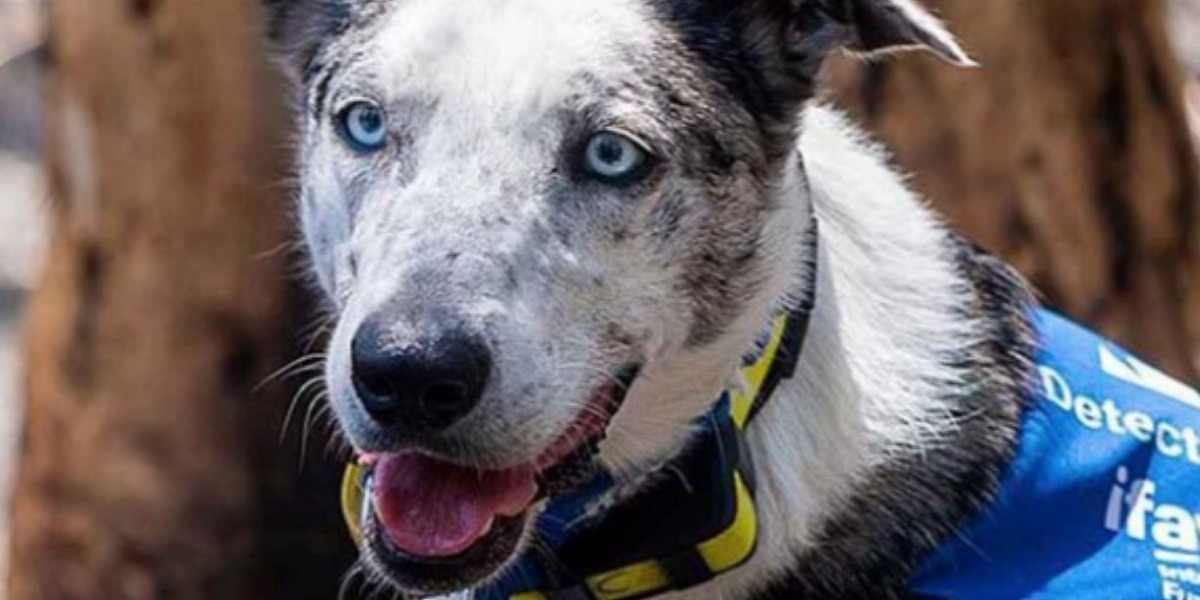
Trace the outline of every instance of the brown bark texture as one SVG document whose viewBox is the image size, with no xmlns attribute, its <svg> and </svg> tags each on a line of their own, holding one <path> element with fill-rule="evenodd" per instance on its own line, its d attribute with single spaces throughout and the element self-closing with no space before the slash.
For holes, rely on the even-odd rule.
<svg viewBox="0 0 1200 600">
<path fill-rule="evenodd" d="M 282 182 L 281 96 L 264 58 L 257 3 L 244 0 L 58 0 L 51 3 L 46 157 L 53 203 L 53 231 L 44 274 L 30 302 L 26 338 L 28 415 L 15 501 L 10 600 L 332 598 L 349 549 L 336 522 L 336 467 L 321 464 L 302 474 L 294 446 L 277 441 L 287 394 L 253 390 L 294 348 L 289 319 L 295 304 L 288 285 L 286 192 Z"/>
<path fill-rule="evenodd" d="M 1005 0 L 932 0 L 927 3 L 947 21 L 982 67 L 960 71 L 922 54 L 891 57 L 867 64 L 841 59 L 827 72 L 838 102 L 847 106 L 894 151 L 897 164 L 958 230 L 1014 263 L 1038 285 L 1049 305 L 1103 330 L 1173 374 L 1195 383 L 1200 372 L 1200 196 L 1197 185 L 1197 163 L 1182 104 L 1183 76 L 1166 36 L 1162 0 L 1040 0 L 1034 3 Z"/>
</svg>

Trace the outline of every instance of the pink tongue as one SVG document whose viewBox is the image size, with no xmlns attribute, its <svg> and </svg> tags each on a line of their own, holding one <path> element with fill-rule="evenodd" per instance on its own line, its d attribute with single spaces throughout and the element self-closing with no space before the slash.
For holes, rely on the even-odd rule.
<svg viewBox="0 0 1200 600">
<path fill-rule="evenodd" d="M 532 503 L 537 491 L 533 469 L 528 468 L 508 471 L 479 471 L 469 469 L 413 453 L 383 456 L 374 467 L 373 499 L 376 512 L 386 534 L 400 550 L 417 557 L 445 557 L 463 553 L 488 532 L 495 517 L 518 515 Z"/>
</svg>

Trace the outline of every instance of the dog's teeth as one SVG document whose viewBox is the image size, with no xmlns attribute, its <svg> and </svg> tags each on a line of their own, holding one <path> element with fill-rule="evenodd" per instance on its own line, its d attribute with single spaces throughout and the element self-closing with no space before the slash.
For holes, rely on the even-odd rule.
<svg viewBox="0 0 1200 600">
<path fill-rule="evenodd" d="M 488 521 L 484 527 L 479 537 L 481 538 L 485 537 L 490 534 L 492 529 L 495 522 L 495 517 L 491 517 Z"/>
</svg>

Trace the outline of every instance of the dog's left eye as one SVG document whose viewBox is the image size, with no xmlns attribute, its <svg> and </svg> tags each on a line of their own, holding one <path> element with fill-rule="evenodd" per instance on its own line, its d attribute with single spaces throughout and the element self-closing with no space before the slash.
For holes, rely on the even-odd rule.
<svg viewBox="0 0 1200 600">
<path fill-rule="evenodd" d="M 357 101 L 350 105 L 339 113 L 338 118 L 342 135 L 352 148 L 360 152 L 373 152 L 379 150 L 385 145 L 387 137 L 387 122 L 386 115 L 381 107 L 372 102 L 366 101 Z"/>
<path fill-rule="evenodd" d="M 612 184 L 628 183 L 645 172 L 645 167 L 649 162 L 649 155 L 641 145 L 628 137 L 615 132 L 605 131 L 593 135 L 586 145 L 583 158 L 583 168 L 589 175 Z"/>
</svg>

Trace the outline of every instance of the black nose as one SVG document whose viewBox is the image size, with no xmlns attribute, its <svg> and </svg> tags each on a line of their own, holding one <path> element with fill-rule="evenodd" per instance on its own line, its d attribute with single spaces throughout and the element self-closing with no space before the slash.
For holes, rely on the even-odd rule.
<svg viewBox="0 0 1200 600">
<path fill-rule="evenodd" d="M 442 328 L 436 335 L 424 336 L 398 345 L 389 334 L 386 322 L 372 317 L 360 327 L 352 342 L 353 382 L 360 401 L 370 416 L 382 425 L 399 427 L 417 433 L 435 433 L 445 429 L 465 416 L 477 405 L 484 391 L 492 365 L 490 352 L 483 340 L 458 328 Z"/>
</svg>

